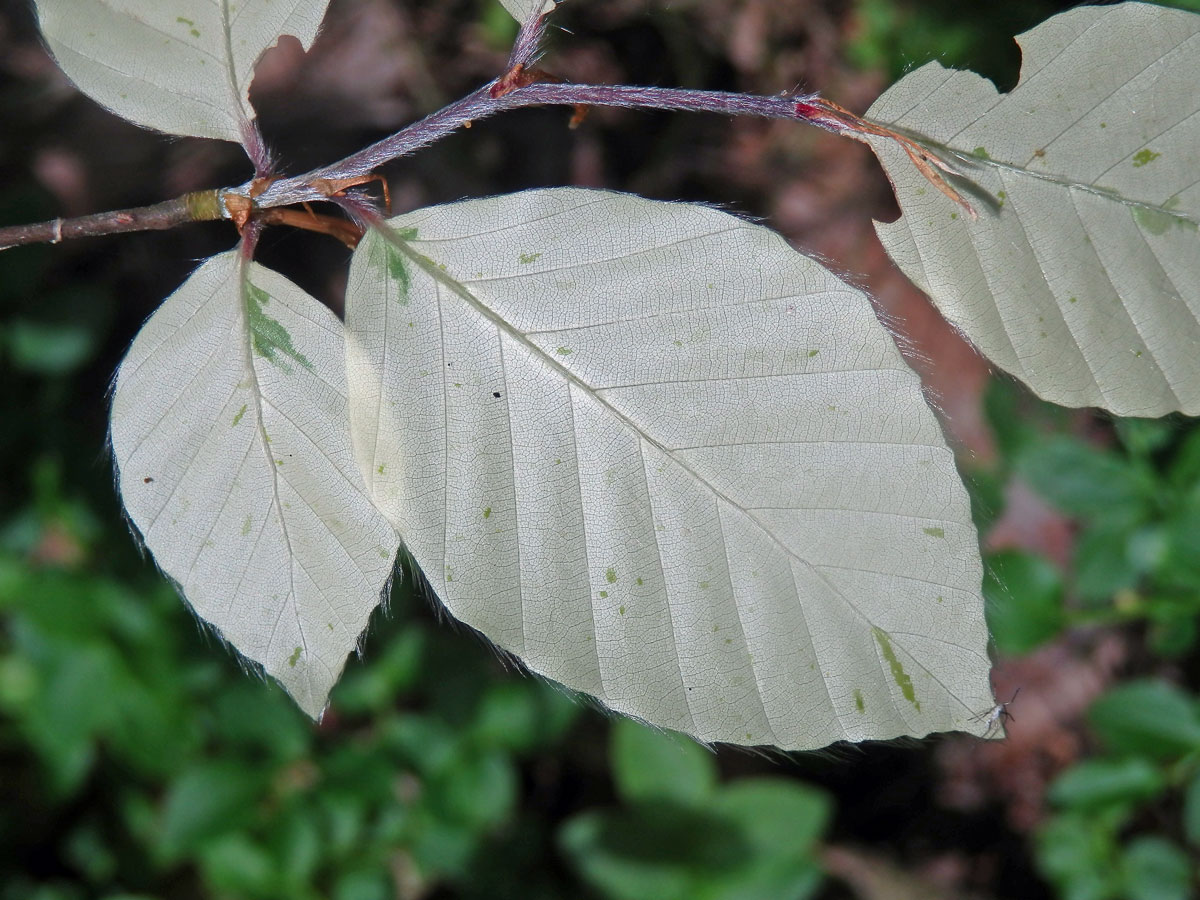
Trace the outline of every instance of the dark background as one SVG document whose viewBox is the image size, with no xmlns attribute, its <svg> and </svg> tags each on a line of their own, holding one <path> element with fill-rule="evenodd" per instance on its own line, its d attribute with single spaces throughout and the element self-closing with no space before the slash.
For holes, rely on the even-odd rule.
<svg viewBox="0 0 1200 900">
<path fill-rule="evenodd" d="M 882 254 L 870 222 L 898 215 L 885 180 L 866 148 L 794 123 L 595 109 L 579 129 L 568 130 L 569 109 L 523 109 L 489 120 L 386 168 L 395 210 L 539 186 L 578 184 L 716 204 L 762 220 L 872 293 L 924 378 L 972 488 L 989 563 L 989 613 L 998 648 L 997 696 L 1014 701 L 1008 741 L 984 743 L 961 735 L 792 756 L 674 750 L 510 668 L 402 580 L 317 727 L 200 627 L 135 546 L 122 520 L 105 445 L 109 379 L 140 324 L 204 257 L 234 245 L 233 226 L 221 222 L 0 252 L 0 466 L 0 899 L 248 897 L 845 897 L 1184 898 L 1195 885 L 1200 816 L 1197 620 L 1200 444 L 1188 419 L 1133 423 L 1046 407 L 988 368 Z M 1020 56 L 1010 36 L 1073 4 L 1025 0 L 996 4 L 875 0 L 572 0 L 559 10 L 543 67 L 570 80 L 773 92 L 810 89 L 859 113 L 895 78 L 930 59 L 978 70 L 1006 89 L 1016 82 Z M 333 161 L 456 98 L 502 72 L 515 25 L 492 0 L 333 0 L 324 30 L 308 56 L 290 39 L 263 59 L 253 93 L 264 133 L 288 173 Z M 241 183 L 253 174 L 236 146 L 156 135 L 114 118 L 74 90 L 42 49 L 29 3 L 0 0 L 0 225 L 150 203 L 191 190 Z M 276 227 L 264 235 L 258 257 L 340 312 L 348 250 L 329 238 Z M 764 777 L 791 812 L 737 815 L 723 790 Z M 681 782 L 661 797 L 637 779 Z"/>
</svg>

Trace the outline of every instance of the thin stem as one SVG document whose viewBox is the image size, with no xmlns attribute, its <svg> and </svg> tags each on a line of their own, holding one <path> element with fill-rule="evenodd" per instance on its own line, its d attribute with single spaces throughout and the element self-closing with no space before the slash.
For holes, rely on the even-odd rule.
<svg viewBox="0 0 1200 900">
<path fill-rule="evenodd" d="M 32 225 L 0 228 L 0 248 L 39 242 L 55 243 L 68 238 L 134 231 L 167 229 L 183 223 L 229 217 L 220 198 L 226 192 L 253 198 L 254 206 L 262 210 L 299 203 L 332 199 L 322 185 L 363 177 L 391 160 L 406 156 L 473 122 L 515 108 L 539 105 L 601 106 L 702 112 L 804 121 L 835 133 L 846 132 L 846 123 L 831 115 L 817 96 L 784 94 L 767 97 L 735 93 L 668 88 L 537 82 L 501 94 L 496 80 L 392 135 L 336 163 L 295 177 L 277 179 L 261 190 L 255 181 L 231 190 L 199 192 L 154 205 Z"/>
<path fill-rule="evenodd" d="M 36 243 L 56 243 L 73 238 L 149 230 L 165 230 L 188 222 L 216 220 L 225 217 L 218 190 L 210 190 L 193 193 L 148 206 L 107 212 L 66 219 L 61 218 L 41 223 L 0 228 L 0 250 L 15 246 Z"/>
<path fill-rule="evenodd" d="M 280 179 L 272 183 L 256 200 L 260 207 L 270 207 L 326 198 L 311 186 L 314 181 L 353 178 L 370 173 L 385 163 L 409 154 L 436 141 L 466 124 L 515 108 L 537 105 L 587 105 L 703 112 L 806 121 L 832 131 L 840 130 L 815 111 L 813 95 L 779 95 L 767 97 L 723 92 L 650 87 L 591 85 L 568 83 L 534 83 L 498 97 L 490 96 L 495 82 L 491 82 L 459 100 L 390 136 L 336 163 L 296 177 Z"/>
</svg>

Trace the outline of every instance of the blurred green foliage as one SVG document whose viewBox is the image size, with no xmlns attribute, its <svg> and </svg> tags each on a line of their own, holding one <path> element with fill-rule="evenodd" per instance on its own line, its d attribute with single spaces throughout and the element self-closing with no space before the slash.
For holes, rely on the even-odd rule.
<svg viewBox="0 0 1200 900">
<path fill-rule="evenodd" d="M 1065 430 L 1062 416 L 1002 380 L 992 385 L 987 407 L 1002 457 L 988 484 L 1018 475 L 1051 505 L 1074 520 L 1078 531 L 1067 576 L 1042 555 L 1011 549 L 989 555 L 985 584 L 989 622 L 998 652 L 1019 656 L 1071 629 L 1121 624 L 1142 638 L 1137 670 L 1151 674 L 1118 682 L 1093 702 L 1088 719 L 1098 750 L 1065 770 L 1049 788 L 1052 815 L 1037 832 L 1035 847 L 1040 869 L 1064 900 L 1186 900 L 1200 889 L 1200 696 L 1176 681 L 1195 664 L 1200 613 L 1200 425 L 1185 419 L 1095 421 L 1087 437 Z M 985 503 L 994 504 L 998 497 L 989 490 Z"/>
<path fill-rule="evenodd" d="M 1021 54 L 1013 38 L 1033 28 L 1049 17 L 1080 5 L 1072 0 L 1009 0 L 1003 3 L 974 3 L 957 0 L 854 0 L 856 26 L 845 46 L 850 61 L 860 68 L 882 70 L 890 82 L 934 59 L 947 68 L 970 69 L 992 80 L 1000 91 L 1007 92 L 1017 83 Z M 1200 12 L 1200 0 L 1150 0 L 1164 6 Z"/>
<path fill-rule="evenodd" d="M 561 844 L 589 883 L 613 900 L 768 900 L 810 897 L 820 883 L 820 873 L 813 850 L 829 819 L 829 802 L 823 794 L 794 782 L 773 778 L 746 779 L 720 787 L 713 755 L 688 739 L 652 730 L 624 719 L 613 724 L 611 753 L 614 776 L 623 805 L 620 809 L 583 812 L 568 822 L 561 833 Z"/>
</svg>

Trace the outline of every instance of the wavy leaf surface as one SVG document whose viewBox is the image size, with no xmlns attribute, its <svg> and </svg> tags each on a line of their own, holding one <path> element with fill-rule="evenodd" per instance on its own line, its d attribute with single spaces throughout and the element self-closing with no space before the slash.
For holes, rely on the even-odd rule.
<svg viewBox="0 0 1200 900">
<path fill-rule="evenodd" d="M 874 315 L 868 299 L 767 230 L 710 208 L 563 188 L 424 209 L 392 220 L 390 234 L 370 233 L 354 254 L 347 298 L 347 349 L 354 448 L 373 499 L 392 521 L 447 610 L 544 675 L 597 697 L 610 708 L 707 740 L 797 748 L 952 729 L 984 732 L 978 714 L 991 708 L 978 548 L 964 488 L 919 383 Z"/>
<path fill-rule="evenodd" d="M 80 89 L 101 104 L 137 124 L 173 134 L 243 141 L 244 125 L 255 118 L 247 95 L 258 58 L 283 35 L 295 35 L 306 49 L 312 44 L 329 0 L 35 0 L 41 29 L 60 67 Z"/>
<path fill-rule="evenodd" d="M 191 608 L 238 651 L 281 682 L 308 714 L 316 718 L 391 577 L 399 540 L 370 502 L 352 457 L 348 422 L 342 324 L 330 311 L 281 276 L 255 264 L 245 270 L 233 251 L 209 259 L 149 318 L 119 369 L 113 400 L 111 438 L 123 503 L 156 562 L 179 586 Z"/>
<path fill-rule="evenodd" d="M 1139 3 L 1080 8 L 1056 16 L 1017 39 L 1025 55 L 1020 83 L 1003 96 L 984 78 L 931 63 L 901 79 L 870 108 L 868 118 L 922 137 L 975 183 L 967 189 L 980 215 L 976 222 L 929 185 L 897 147 L 882 137 L 871 142 L 893 183 L 904 215 L 896 223 L 876 225 L 882 242 L 900 267 L 991 361 L 1019 378 L 1046 400 L 1069 406 L 1098 406 L 1126 416 L 1159 416 L 1175 410 L 1200 414 L 1200 372 L 1195 349 L 1200 343 L 1200 89 L 1200 15 Z"/>
</svg>

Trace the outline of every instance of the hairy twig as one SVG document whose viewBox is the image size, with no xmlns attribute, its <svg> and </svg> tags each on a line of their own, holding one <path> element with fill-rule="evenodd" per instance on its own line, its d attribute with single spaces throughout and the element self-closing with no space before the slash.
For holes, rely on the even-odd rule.
<svg viewBox="0 0 1200 900">
<path fill-rule="evenodd" d="M 469 123 L 515 108 L 542 105 L 586 105 L 718 113 L 733 116 L 752 116 L 806 121 L 828 130 L 837 131 L 825 119 L 805 112 L 816 96 L 786 94 L 766 97 L 746 94 L 669 88 L 538 82 L 496 97 L 491 94 L 498 80 L 489 83 L 408 127 L 335 163 L 295 177 L 277 179 L 256 199 L 260 207 L 269 207 L 325 199 L 312 185 L 314 181 L 353 178 L 373 171 L 387 162 L 411 154 Z"/>
<path fill-rule="evenodd" d="M 189 221 L 232 217 L 226 202 L 235 196 L 246 209 L 238 223 L 240 229 L 250 213 L 262 215 L 265 210 L 307 202 L 331 200 L 330 185 L 356 183 L 386 163 L 410 154 L 471 123 L 515 108 L 540 105 L 571 105 L 577 109 L 598 106 L 701 112 L 802 121 L 831 132 L 862 140 L 866 134 L 901 138 L 894 132 L 872 124 L 813 94 L 784 94 L 769 96 L 669 88 L 528 81 L 520 76 L 528 61 L 534 57 L 545 22 L 524 28 L 513 56 L 517 61 L 505 76 L 481 87 L 423 119 L 335 163 L 298 176 L 269 179 L 258 177 L 237 188 L 193 194 L 154 206 L 0 230 L 0 249 L 17 244 L 60 240 L 70 237 L 172 227 Z M 950 196 L 955 197 L 928 164 L 946 166 L 923 152 L 911 140 L 901 139 L 920 170 Z M 272 214 L 264 223 L 299 223 L 300 218 Z M 203 205 L 191 198 L 203 197 Z"/>
</svg>

